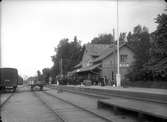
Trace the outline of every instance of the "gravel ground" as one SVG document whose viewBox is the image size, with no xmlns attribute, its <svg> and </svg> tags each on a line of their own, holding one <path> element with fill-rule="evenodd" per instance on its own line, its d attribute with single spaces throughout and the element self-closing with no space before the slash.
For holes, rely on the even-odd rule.
<svg viewBox="0 0 167 122">
<path fill-rule="evenodd" d="M 4 122 L 55 122 L 55 118 L 52 112 L 51 112 L 35 97 L 32 92 L 30 92 L 28 88 L 22 88 L 21 90 L 12 97 L 11 98 L 6 105 L 2 108 L 1 112 L 2 120 Z"/>
<path fill-rule="evenodd" d="M 57 93 L 57 91 L 52 89 L 48 89 L 50 90 L 47 90 L 47 92 L 57 96 L 64 99 L 65 100 L 71 101 L 72 102 L 78 105 L 88 109 L 88 110 L 93 111 L 105 116 L 110 117 L 113 121 L 114 122 L 136 122 L 137 120 L 135 118 L 126 116 L 127 115 L 117 115 L 112 112 L 113 111 L 107 110 L 109 111 L 102 109 L 98 109 L 97 106 L 97 100 L 99 99 L 95 98 L 94 98 L 86 96 L 82 96 L 77 94 L 67 93 L 68 92 Z"/>
</svg>

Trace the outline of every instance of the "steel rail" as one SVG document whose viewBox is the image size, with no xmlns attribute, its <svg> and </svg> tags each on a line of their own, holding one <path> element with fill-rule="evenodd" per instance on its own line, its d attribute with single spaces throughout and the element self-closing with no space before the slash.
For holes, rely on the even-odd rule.
<svg viewBox="0 0 167 122">
<path fill-rule="evenodd" d="M 100 115 L 97 113 L 84 108 L 69 101 L 63 99 L 57 96 L 52 94 L 45 91 L 42 92 L 44 93 L 59 100 L 65 102 L 63 103 L 69 104 L 77 108 L 81 109 L 81 110 L 89 113 L 101 119 L 102 119 L 107 122 L 112 122 L 112 120 L 101 115 Z"/>
<path fill-rule="evenodd" d="M 87 96 L 89 96 L 97 98 L 108 99 L 112 97 L 115 98 L 113 97 L 118 98 L 131 99 L 143 101 L 147 102 L 151 102 L 155 103 L 164 104 L 166 105 L 167 103 L 154 100 L 155 99 L 151 99 L 143 98 L 145 99 L 140 99 L 136 97 L 137 98 L 133 97 L 130 97 L 121 95 L 113 94 L 109 94 L 105 93 L 99 94 L 97 93 L 96 95 L 93 91 L 92 93 L 84 91 L 79 91 L 79 89 L 77 93 L 75 90 L 67 89 L 65 89 L 61 88 L 64 92 L 69 92 L 75 94 L 81 94 Z M 57 89 L 58 91 L 59 88 L 51 87 L 47 87 L 53 89 Z M 155 117 L 157 116 L 152 116 Z"/>
<path fill-rule="evenodd" d="M 87 96 L 95 97 L 95 98 L 108 99 L 109 97 L 110 96 L 96 94 L 92 93 L 88 92 L 90 93 L 83 91 L 78 91 L 78 92 L 71 90 L 67 89 L 69 90 L 65 89 L 63 89 L 64 92 L 69 92 L 75 94 L 77 94 L 82 95 L 80 94 Z M 58 88 L 55 88 L 49 87 L 47 88 L 54 89 L 58 90 Z"/>
<path fill-rule="evenodd" d="M 15 93 L 11 93 L 0 105 L 0 109 L 4 108 L 3 107 L 9 100 L 14 94 Z"/>
<path fill-rule="evenodd" d="M 44 105 L 53 113 L 54 113 L 55 116 L 58 117 L 59 120 L 55 122 L 60 122 L 58 121 L 63 122 L 67 122 L 67 120 L 66 120 L 56 111 L 49 106 L 46 101 L 43 100 L 40 96 L 41 95 L 37 95 L 37 93 L 33 91 L 34 96 L 39 99 L 40 102 Z"/>
</svg>

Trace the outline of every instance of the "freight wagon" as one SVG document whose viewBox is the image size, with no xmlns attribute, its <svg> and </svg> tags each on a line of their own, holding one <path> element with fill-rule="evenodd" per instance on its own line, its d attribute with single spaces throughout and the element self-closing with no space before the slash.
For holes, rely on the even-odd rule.
<svg viewBox="0 0 167 122">
<path fill-rule="evenodd" d="M 18 72 L 16 68 L 0 68 L 0 89 L 3 90 L 9 89 L 13 89 L 13 91 L 16 91 L 17 86 L 18 82 Z"/>
</svg>

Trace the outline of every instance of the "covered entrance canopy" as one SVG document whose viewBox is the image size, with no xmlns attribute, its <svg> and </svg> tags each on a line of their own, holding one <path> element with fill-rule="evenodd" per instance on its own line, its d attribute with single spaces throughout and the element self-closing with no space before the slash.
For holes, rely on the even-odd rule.
<svg viewBox="0 0 167 122">
<path fill-rule="evenodd" d="M 100 75 L 100 73 L 101 69 L 99 68 L 101 64 L 95 64 L 97 65 L 93 65 L 88 67 L 81 68 L 76 70 L 76 73 L 79 79 L 81 79 L 82 83 L 84 80 L 88 80 L 92 81 L 92 84 L 97 83 L 99 79 Z"/>
<path fill-rule="evenodd" d="M 92 74 L 94 70 L 95 71 L 100 71 L 100 70 L 99 66 L 102 64 L 95 64 L 97 65 L 93 65 L 88 67 L 81 68 L 76 70 L 76 73 L 81 73 L 88 72 L 92 72 Z M 96 72 L 94 72 L 94 73 L 98 73 Z"/>
</svg>

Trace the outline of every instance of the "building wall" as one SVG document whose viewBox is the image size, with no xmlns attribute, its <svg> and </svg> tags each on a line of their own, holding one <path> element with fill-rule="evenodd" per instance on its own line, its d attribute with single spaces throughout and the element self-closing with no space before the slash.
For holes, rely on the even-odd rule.
<svg viewBox="0 0 167 122">
<path fill-rule="evenodd" d="M 104 78 L 106 75 L 107 79 L 109 79 L 111 81 L 116 79 L 117 67 L 117 52 L 114 52 L 114 53 L 104 59 L 103 58 L 102 65 L 102 70 L 101 74 Z M 130 65 L 131 65 L 134 60 L 134 53 L 126 46 L 125 46 L 121 48 L 120 51 L 120 56 L 123 55 L 127 55 L 127 59 L 126 62 L 122 63 L 124 62 L 120 62 L 120 71 L 122 81 L 124 79 L 126 74 L 128 73 L 128 69 Z"/>
<path fill-rule="evenodd" d="M 102 61 L 102 76 L 105 77 L 106 75 L 107 79 L 114 80 L 112 74 L 113 76 L 112 72 L 115 72 L 116 68 L 115 66 L 117 66 L 113 64 L 117 63 L 114 61 L 116 61 L 115 57 L 116 59 L 115 53 L 106 58 Z"/>
<path fill-rule="evenodd" d="M 82 59 L 82 67 L 86 67 L 90 66 L 92 61 L 92 57 L 86 52 L 88 51 L 85 51 Z"/>
<path fill-rule="evenodd" d="M 95 57 L 93 58 L 92 56 L 96 56 L 97 57 L 96 58 L 105 50 L 107 49 L 105 48 L 109 48 L 110 45 L 106 44 L 88 44 L 87 43 L 86 48 L 84 52 L 84 54 L 82 58 L 82 67 L 87 67 L 93 64 L 92 63 L 92 62 L 95 58 Z"/>
</svg>

